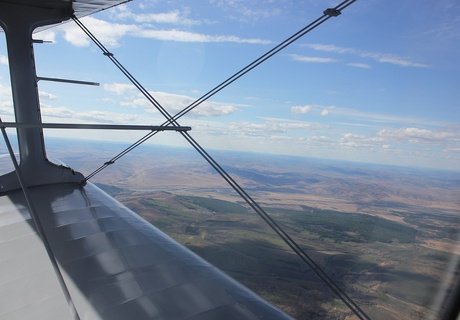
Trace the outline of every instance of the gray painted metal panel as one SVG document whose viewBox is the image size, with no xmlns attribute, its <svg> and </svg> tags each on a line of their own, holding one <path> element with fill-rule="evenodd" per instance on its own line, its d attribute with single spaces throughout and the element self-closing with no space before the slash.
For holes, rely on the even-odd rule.
<svg viewBox="0 0 460 320">
<path fill-rule="evenodd" d="M 90 15 L 96 12 L 107 9 L 114 6 L 127 2 L 132 0 L 74 0 L 72 4 L 76 16 L 79 17 Z"/>
<path fill-rule="evenodd" d="M 117 5 L 127 2 L 132 0 L 0 0 L 0 2 L 13 3 L 19 5 L 28 6 L 51 9 L 63 9 L 67 8 L 71 6 L 75 12 L 75 15 L 78 17 L 89 15 L 99 11 L 104 10 Z"/>
<path fill-rule="evenodd" d="M 68 307 L 49 259 L 40 239 L 30 224 L 30 216 L 27 209 L 21 204 L 12 202 L 7 196 L 0 197 L 0 319 L 9 319 L 72 319 Z"/>
<path fill-rule="evenodd" d="M 214 319 L 287 319 L 290 318 L 209 264 L 91 184 L 81 187 L 70 184 L 62 184 L 30 188 L 31 195 L 64 277 L 67 286 L 81 319 L 191 319 L 195 320 Z M 21 192 L 16 191 L 0 197 L 0 319 L 68 319 L 70 314 L 41 242 L 34 230 Z"/>
</svg>

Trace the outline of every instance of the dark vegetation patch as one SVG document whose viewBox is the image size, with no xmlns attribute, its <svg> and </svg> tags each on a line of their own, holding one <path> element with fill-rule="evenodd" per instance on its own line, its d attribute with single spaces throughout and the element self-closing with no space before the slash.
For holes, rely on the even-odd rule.
<svg viewBox="0 0 460 320">
<path fill-rule="evenodd" d="M 305 179 L 298 174 L 292 173 L 279 173 L 279 174 L 267 171 L 256 170 L 252 169 L 246 169 L 233 167 L 229 169 L 230 173 L 255 181 L 261 184 L 275 185 L 284 184 L 295 184 L 301 182 L 305 182 Z M 309 182 L 312 183 L 319 182 L 319 180 L 310 177 Z"/>
<path fill-rule="evenodd" d="M 433 293 L 439 289 L 439 282 L 438 280 L 428 276 L 414 273 L 393 271 L 384 275 L 381 280 L 384 285 L 383 292 L 402 300 L 417 304 L 426 305 L 431 303 L 433 298 Z"/>
<path fill-rule="evenodd" d="M 240 204 L 223 200 L 208 197 L 186 196 L 176 196 L 177 200 L 179 200 L 183 205 L 187 206 L 187 202 L 198 206 L 202 207 L 210 211 L 218 213 L 232 213 L 241 214 L 248 213 L 248 209 Z M 192 206 L 188 206 L 190 208 Z"/>
<path fill-rule="evenodd" d="M 428 232 L 429 237 L 432 238 L 434 234 L 438 238 L 443 238 L 453 240 L 457 240 L 458 236 L 458 231 L 460 227 L 460 216 L 450 214 L 442 213 L 413 212 L 404 214 L 404 221 Z"/>
<path fill-rule="evenodd" d="M 452 255 L 448 253 L 441 251 L 437 251 L 433 250 L 433 251 L 427 253 L 423 256 L 428 260 L 432 260 L 444 263 L 445 264 L 446 264 L 452 259 Z"/>
<path fill-rule="evenodd" d="M 352 242 L 370 242 L 375 241 L 387 243 L 395 242 L 406 243 L 410 243 L 414 242 L 418 231 L 412 227 L 378 217 L 362 214 L 349 213 L 330 210 L 326 210 L 304 207 L 306 210 L 300 211 L 270 208 L 270 212 L 278 216 L 294 228 L 298 228 L 319 234 L 322 237 L 331 239 L 337 242 L 349 241 Z"/>
</svg>

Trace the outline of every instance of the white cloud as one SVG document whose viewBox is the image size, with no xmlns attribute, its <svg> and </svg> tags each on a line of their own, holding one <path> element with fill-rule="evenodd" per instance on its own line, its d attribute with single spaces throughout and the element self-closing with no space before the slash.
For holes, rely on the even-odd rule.
<svg viewBox="0 0 460 320">
<path fill-rule="evenodd" d="M 106 83 L 108 84 L 103 84 L 103 89 L 109 92 L 110 92 L 114 93 L 118 95 L 122 95 L 132 91 L 135 89 L 135 86 L 131 84 L 125 83 Z"/>
<path fill-rule="evenodd" d="M 399 141 L 406 140 L 413 143 L 424 142 L 439 142 L 451 140 L 460 140 L 460 133 L 456 132 L 458 133 L 447 131 L 434 131 L 426 129 L 411 127 L 407 128 L 389 129 L 383 129 L 378 132 L 378 136 L 388 139 L 399 140 Z"/>
<path fill-rule="evenodd" d="M 251 122 L 245 121 L 233 122 L 229 124 L 227 130 L 228 130 L 227 134 L 231 136 L 246 137 L 259 137 L 268 139 L 273 136 L 278 137 L 282 136 L 293 140 L 297 140 L 295 132 L 301 132 L 321 129 L 325 127 L 320 124 L 311 122 L 288 120 L 290 119 L 268 118 L 262 118 L 263 122 Z"/>
<path fill-rule="evenodd" d="M 82 19 L 82 21 L 88 28 L 104 45 L 113 46 L 119 45 L 119 39 L 130 32 L 135 32 L 138 28 L 134 25 L 110 23 L 90 16 Z M 74 24 L 65 24 L 58 27 L 57 30 L 64 33 L 64 39 L 74 45 L 80 47 L 85 47 L 90 45 L 90 41 L 79 27 Z"/>
<path fill-rule="evenodd" d="M 55 107 L 47 105 L 42 103 L 40 106 L 41 111 L 43 118 L 50 117 L 62 119 L 68 119 L 77 120 L 73 117 L 77 114 L 75 112 L 70 109 L 63 107 Z"/>
<path fill-rule="evenodd" d="M 243 137 L 247 136 L 258 137 L 267 137 L 271 133 L 275 132 L 279 133 L 281 132 L 273 127 L 269 127 L 267 123 L 263 123 L 241 122 L 232 122 L 228 127 L 229 133 L 239 137 L 243 136 Z"/>
<path fill-rule="evenodd" d="M 0 64 L 4 65 L 8 65 L 8 60 L 7 56 L 3 55 L 0 55 Z"/>
<path fill-rule="evenodd" d="M 371 126 L 387 124 L 398 124 L 402 126 L 436 126 L 443 125 L 444 123 L 429 119 L 424 119 L 412 117 L 406 117 L 383 114 L 367 112 L 361 111 L 357 109 L 345 107 L 338 107 L 332 106 L 328 107 L 329 111 L 333 111 L 334 115 L 340 116 L 345 118 L 350 119 L 348 125 L 362 126 L 366 126 L 371 125 Z"/>
<path fill-rule="evenodd" d="M 273 128 L 276 130 L 289 130 L 296 129 L 294 130 L 302 129 L 306 129 L 308 130 L 315 129 L 313 130 L 325 128 L 325 126 L 317 123 L 311 122 L 302 121 L 286 119 L 278 118 L 264 117 L 266 118 L 262 118 L 266 123 L 268 126 Z"/>
<path fill-rule="evenodd" d="M 318 51 L 331 52 L 342 54 L 343 54 L 347 53 L 352 54 L 356 52 L 356 50 L 351 48 L 338 47 L 338 46 L 327 44 L 307 44 L 306 46 Z"/>
<path fill-rule="evenodd" d="M 53 100 L 57 99 L 57 96 L 48 92 L 43 91 L 39 91 L 39 98 L 45 100 Z"/>
<path fill-rule="evenodd" d="M 5 101 L 0 101 L 0 110 L 3 122 L 4 121 L 9 121 L 13 119 L 8 116 L 13 116 L 14 114 L 14 109 L 12 101 L 4 100 Z M 6 116 L 8 117 L 3 117 Z"/>
<path fill-rule="evenodd" d="M 7 86 L 4 85 L 0 83 L 0 96 L 3 98 L 7 96 L 11 97 L 12 93 L 11 91 L 11 87 Z"/>
<path fill-rule="evenodd" d="M 384 139 L 380 137 L 375 137 L 358 134 L 350 133 L 346 133 L 340 138 L 339 143 L 342 146 L 346 148 L 371 148 L 377 145 L 381 145 L 383 143 Z"/>
<path fill-rule="evenodd" d="M 310 142 L 314 142 L 322 144 L 330 144 L 336 142 L 333 139 L 324 135 L 319 135 L 321 136 L 313 136 L 307 139 Z"/>
<path fill-rule="evenodd" d="M 401 57 L 397 55 L 385 53 L 370 52 L 352 48 L 341 47 L 333 45 L 327 44 L 307 44 L 306 46 L 317 51 L 330 52 L 341 54 L 349 54 L 358 56 L 363 58 L 367 58 L 371 59 L 380 63 L 385 63 L 402 66 L 403 67 L 412 67 L 421 68 L 428 67 L 428 65 L 412 61 L 409 59 Z M 352 66 L 359 67 L 355 62 L 354 65 L 348 64 Z"/>
<path fill-rule="evenodd" d="M 292 138 L 294 137 L 278 135 L 273 135 L 268 138 L 271 141 L 285 142 L 289 142 L 295 139 Z"/>
<path fill-rule="evenodd" d="M 138 23 L 148 23 L 165 24 L 188 25 L 198 25 L 202 23 L 197 20 L 193 20 L 188 18 L 188 11 L 183 11 L 175 10 L 167 12 L 155 13 L 143 14 L 145 13 L 134 13 L 125 5 L 116 8 L 115 17 L 119 19 L 127 19 L 132 20 Z"/>
<path fill-rule="evenodd" d="M 0 115 L 3 121 L 14 121 L 14 110 L 12 98 L 11 88 L 0 83 Z"/>
<path fill-rule="evenodd" d="M 273 125 L 275 129 L 276 128 L 280 130 L 294 130 L 305 129 L 309 130 L 311 129 L 315 129 L 319 126 L 317 124 L 305 122 L 291 121 L 286 121 L 284 122 L 273 122 L 269 123 L 269 125 Z"/>
<path fill-rule="evenodd" d="M 196 20 L 192 20 L 185 17 L 178 11 L 172 11 L 164 13 L 140 14 L 135 14 L 133 18 L 136 22 L 145 23 L 157 23 L 178 24 L 183 24 L 187 25 L 200 24 L 200 22 Z"/>
<path fill-rule="evenodd" d="M 253 22 L 257 20 L 264 19 L 268 19 L 274 16 L 279 15 L 282 11 L 280 7 L 280 2 L 274 1 L 252 1 L 250 2 L 242 0 L 211 0 L 210 3 L 219 7 L 223 8 L 225 12 L 229 12 L 232 19 L 240 21 L 248 21 Z"/>
<path fill-rule="evenodd" d="M 460 147 L 450 147 L 445 149 L 442 151 L 449 153 L 460 153 Z"/>
<path fill-rule="evenodd" d="M 397 65 L 404 67 L 412 67 L 423 68 L 428 67 L 428 65 L 410 61 L 410 60 L 394 55 L 386 54 L 373 54 L 371 53 L 367 56 L 374 59 L 381 63 L 385 63 Z"/>
<path fill-rule="evenodd" d="M 110 112 L 102 111 L 98 111 L 80 112 L 64 107 L 55 107 L 47 105 L 41 104 L 41 110 L 44 121 L 49 121 L 53 119 L 59 119 L 60 121 L 64 118 L 63 122 L 70 123 L 108 123 L 123 124 L 144 123 L 148 122 L 148 119 L 145 119 L 136 115 L 127 114 Z"/>
<path fill-rule="evenodd" d="M 46 29 L 46 30 L 41 31 L 34 34 L 34 39 L 37 39 L 46 41 L 55 42 L 56 40 L 56 32 L 53 30 Z"/>
<path fill-rule="evenodd" d="M 294 60 L 296 61 L 310 63 L 334 63 L 338 61 L 336 59 L 321 57 L 306 56 L 295 54 L 290 54 L 289 56 Z"/>
<path fill-rule="evenodd" d="M 352 67 L 364 69 L 369 69 L 372 67 L 368 64 L 362 63 L 347 63 L 347 65 Z"/>
<path fill-rule="evenodd" d="M 113 47 L 118 46 L 121 38 L 125 36 L 137 37 L 165 41 L 190 42 L 224 42 L 254 44 L 269 44 L 270 41 L 254 38 L 243 38 L 232 35 L 211 35 L 174 29 L 159 29 L 147 28 L 132 24 L 124 24 L 112 23 L 92 17 L 87 17 L 82 20 L 90 31 L 94 33 L 97 38 L 105 45 Z M 59 27 L 57 30 L 63 33 L 65 40 L 76 46 L 83 47 L 90 45 L 90 41 L 77 25 L 66 24 Z"/>
<path fill-rule="evenodd" d="M 318 113 L 322 116 L 326 116 L 331 112 L 329 111 L 336 108 L 333 106 L 324 106 L 312 104 L 311 105 L 297 106 L 295 106 L 291 107 L 291 113 L 296 114 L 303 114 L 312 113 L 310 112 Z"/>
<path fill-rule="evenodd" d="M 179 112 L 186 107 L 193 103 L 195 99 L 189 96 L 175 94 L 164 92 L 153 91 L 149 93 L 172 115 L 173 115 Z M 232 104 L 209 101 L 205 101 L 190 112 L 192 115 L 203 116 L 222 116 L 231 114 L 237 111 L 238 107 Z M 139 106 L 145 108 L 146 111 L 156 113 L 157 109 L 147 101 L 145 97 L 140 94 L 137 97 L 131 100 L 124 100 L 121 104 L 125 106 Z"/>
<path fill-rule="evenodd" d="M 376 151 L 379 149 L 385 152 L 398 152 L 409 155 L 412 152 L 420 152 L 433 154 L 433 148 L 443 148 L 445 152 L 454 152 L 460 142 L 460 133 L 444 130 L 435 131 L 419 128 L 401 128 L 397 129 L 383 129 L 374 134 L 367 135 L 348 132 L 342 135 L 338 141 L 339 145 L 347 149 L 358 149 L 367 148 Z M 426 147 L 429 143 L 432 146 L 427 151 Z M 408 144 L 413 144 L 410 148 Z M 418 143 L 419 147 L 416 146 Z"/>
<path fill-rule="evenodd" d="M 167 30 L 145 29 L 141 29 L 136 32 L 135 36 L 153 39 L 158 40 L 168 41 L 187 42 L 200 42 L 204 43 L 209 42 L 229 42 L 236 43 L 259 44 L 269 44 L 270 41 L 254 38 L 241 38 L 237 36 L 230 35 L 210 35 L 199 33 L 192 32 L 173 29 Z"/>
<path fill-rule="evenodd" d="M 308 113 L 312 110 L 312 106 L 310 105 L 306 105 L 302 106 L 295 106 L 291 107 L 291 112 L 295 114 L 304 114 Z"/>
</svg>

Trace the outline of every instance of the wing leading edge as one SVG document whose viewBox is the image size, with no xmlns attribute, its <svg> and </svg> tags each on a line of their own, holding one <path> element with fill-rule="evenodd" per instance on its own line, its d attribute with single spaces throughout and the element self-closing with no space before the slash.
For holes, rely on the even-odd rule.
<svg viewBox="0 0 460 320">
<path fill-rule="evenodd" d="M 83 187 L 72 184 L 51 185 L 31 188 L 30 192 L 76 308 L 81 319 L 188 319 L 193 320 L 216 319 L 289 319 L 289 317 L 160 231 L 90 183 Z M 41 241 L 33 229 L 32 222 L 21 191 L 14 191 L 0 198 L 0 267 L 3 271 L 0 275 L 0 296 L 7 299 L 0 299 L 0 319 L 66 319 L 71 317 Z"/>
</svg>

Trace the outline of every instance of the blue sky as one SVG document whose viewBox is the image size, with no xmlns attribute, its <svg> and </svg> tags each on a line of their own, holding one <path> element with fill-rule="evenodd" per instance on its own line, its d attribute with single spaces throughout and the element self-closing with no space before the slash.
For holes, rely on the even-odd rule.
<svg viewBox="0 0 460 320">
<path fill-rule="evenodd" d="M 181 119 L 181 125 L 192 125 L 192 135 L 206 148 L 251 151 L 379 163 L 440 168 L 460 170 L 460 62 L 460 4 L 457 0 L 424 1 L 400 0 L 396 1 L 358 0 L 338 17 L 331 19 L 245 76 Z M 87 26 L 171 113 L 175 113 L 285 38 L 320 16 L 323 10 L 339 3 L 332 1 L 288 1 L 203 0 L 199 1 L 137 1 L 81 19 Z M 38 75 L 101 82 L 100 88 L 40 82 L 39 87 L 44 121 L 160 124 L 164 120 L 134 89 L 72 22 L 37 33 L 36 38 L 53 40 L 54 44 L 35 45 Z M 0 44 L 0 109 L 3 120 L 12 120 L 13 113 L 10 95 L 5 41 L 3 35 Z M 140 133 L 86 132 L 60 132 L 48 130 L 45 134 L 98 139 L 133 141 Z M 186 146 L 185 142 L 172 132 L 153 137 L 152 143 Z"/>
</svg>

